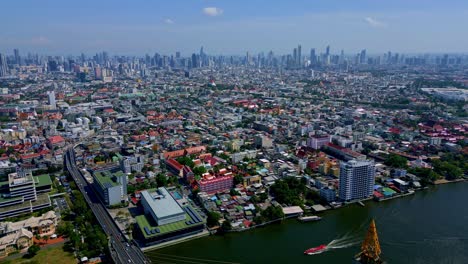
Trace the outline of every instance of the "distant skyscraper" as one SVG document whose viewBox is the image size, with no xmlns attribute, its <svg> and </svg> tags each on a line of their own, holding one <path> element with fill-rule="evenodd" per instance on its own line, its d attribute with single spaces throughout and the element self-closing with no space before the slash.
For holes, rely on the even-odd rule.
<svg viewBox="0 0 468 264">
<path fill-rule="evenodd" d="M 198 63 L 197 56 L 194 52 L 192 55 L 191 62 L 191 68 L 196 68 L 198 67 Z"/>
<path fill-rule="evenodd" d="M 301 45 L 298 45 L 297 51 L 298 50 L 296 65 L 297 63 L 297 66 L 301 67 L 302 65 L 302 58 L 301 49 Z"/>
<path fill-rule="evenodd" d="M 97 80 L 102 80 L 103 75 L 102 74 L 102 69 L 98 64 L 94 69 L 94 73 L 96 81 Z"/>
<path fill-rule="evenodd" d="M 298 65 L 297 64 L 298 59 L 298 55 L 297 52 L 298 54 L 297 48 L 294 48 L 293 51 L 293 58 L 294 64 Z"/>
<path fill-rule="evenodd" d="M 310 52 L 310 61 L 312 66 L 315 66 L 317 64 L 317 60 L 315 50 L 313 47 Z"/>
<path fill-rule="evenodd" d="M 8 68 L 6 58 L 3 54 L 0 53 L 0 77 L 2 77 L 7 76 Z"/>
<path fill-rule="evenodd" d="M 375 165 L 373 161 L 361 160 L 352 160 L 348 162 L 340 162 L 339 196 L 342 201 L 348 201 L 366 198 L 373 194 L 373 189 L 375 181 Z"/>
<path fill-rule="evenodd" d="M 20 65 L 21 63 L 21 59 L 19 54 L 19 50 L 18 49 L 14 49 L 14 53 L 15 63 Z"/>
<path fill-rule="evenodd" d="M 367 60 L 366 55 L 366 49 L 363 49 L 360 54 L 360 58 L 359 61 L 360 59 L 360 64 L 365 64 L 366 62 L 366 58 Z"/>
<path fill-rule="evenodd" d="M 330 55 L 330 47 L 329 44 L 326 48 L 326 52 L 325 55 L 328 56 Z"/>
<path fill-rule="evenodd" d="M 53 109 L 57 108 L 56 107 L 56 105 L 55 92 L 53 91 L 48 91 L 47 93 L 48 99 L 48 103 L 51 107 Z"/>
</svg>

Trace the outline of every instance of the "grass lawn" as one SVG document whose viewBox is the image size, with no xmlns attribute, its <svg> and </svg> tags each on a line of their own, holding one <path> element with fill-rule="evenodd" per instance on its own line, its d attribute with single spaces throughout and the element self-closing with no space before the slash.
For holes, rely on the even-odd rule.
<svg viewBox="0 0 468 264">
<path fill-rule="evenodd" d="M 63 251 L 62 246 L 52 248 L 42 249 L 37 253 L 37 255 L 30 259 L 22 258 L 15 259 L 10 261 L 7 261 L 6 264 L 28 264 L 26 263 L 54 264 L 58 263 L 63 264 L 73 264 L 78 263 L 74 257 L 71 253 Z"/>
</svg>

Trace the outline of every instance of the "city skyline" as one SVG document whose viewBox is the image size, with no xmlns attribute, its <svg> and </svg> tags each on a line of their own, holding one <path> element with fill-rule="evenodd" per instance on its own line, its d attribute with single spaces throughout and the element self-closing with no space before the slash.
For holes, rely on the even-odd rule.
<svg viewBox="0 0 468 264">
<path fill-rule="evenodd" d="M 271 50 L 279 54 L 290 53 L 290 48 L 300 43 L 305 51 L 313 47 L 321 49 L 329 45 L 352 54 L 366 48 L 369 54 L 385 52 L 389 50 L 404 53 L 452 53 L 467 52 L 468 38 L 460 34 L 468 19 L 468 4 L 458 0 L 441 3 L 437 1 L 396 1 L 376 4 L 371 1 L 346 2 L 337 0 L 333 1 L 309 3 L 301 0 L 294 3 L 272 3 L 264 1 L 237 2 L 217 1 L 201 1 L 161 3 L 151 3 L 139 1 L 98 2 L 84 1 L 72 3 L 51 0 L 46 2 L 22 1 L 2 4 L 6 11 L 0 21 L 7 26 L 0 33 L 0 52 L 7 53 L 16 48 L 26 52 L 37 52 L 50 55 L 83 53 L 90 54 L 103 50 L 124 55 L 138 55 L 157 52 L 167 54 L 179 51 L 187 55 L 193 53 L 195 47 L 204 46 L 213 54 L 241 55 L 248 51 L 254 53 Z"/>
</svg>

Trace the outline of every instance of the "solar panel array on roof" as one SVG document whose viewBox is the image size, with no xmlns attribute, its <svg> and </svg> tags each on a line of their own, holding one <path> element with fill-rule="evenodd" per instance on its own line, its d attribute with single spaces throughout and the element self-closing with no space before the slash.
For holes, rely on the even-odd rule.
<svg viewBox="0 0 468 264">
<path fill-rule="evenodd" d="M 195 224 L 201 222 L 203 221 L 198 217 L 198 216 L 192 209 L 191 207 L 185 207 L 184 209 L 187 214 L 189 215 L 192 220 L 190 221 L 188 221 L 188 225 Z"/>
<path fill-rule="evenodd" d="M 102 185 L 106 188 L 112 188 L 113 186 L 111 183 L 107 182 Z"/>
</svg>

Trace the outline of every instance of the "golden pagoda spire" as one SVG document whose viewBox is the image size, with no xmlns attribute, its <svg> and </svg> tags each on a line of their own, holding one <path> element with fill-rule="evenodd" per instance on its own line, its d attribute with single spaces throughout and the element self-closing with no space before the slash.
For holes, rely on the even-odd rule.
<svg viewBox="0 0 468 264">
<path fill-rule="evenodd" d="M 360 263 L 366 264 L 375 263 L 382 263 L 381 259 L 380 258 L 381 250 L 377 232 L 375 221 L 372 219 L 368 230 L 365 238 L 361 246 L 361 252 L 359 253 Z"/>
</svg>

